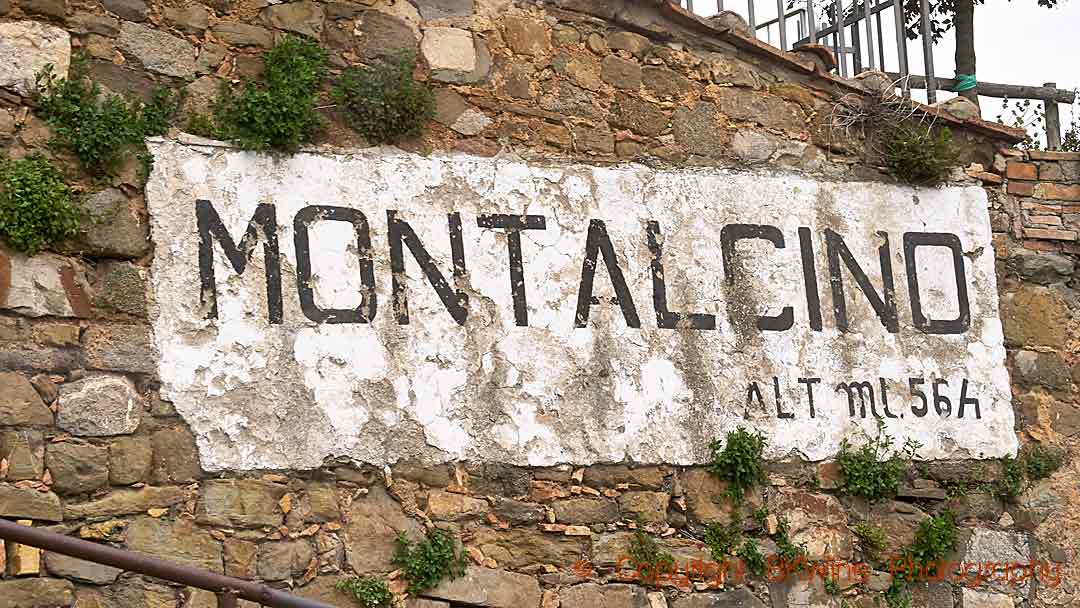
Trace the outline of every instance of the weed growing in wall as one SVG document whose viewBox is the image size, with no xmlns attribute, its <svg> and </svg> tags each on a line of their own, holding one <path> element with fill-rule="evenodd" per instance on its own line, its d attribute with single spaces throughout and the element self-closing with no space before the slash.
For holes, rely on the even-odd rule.
<svg viewBox="0 0 1080 608">
<path fill-rule="evenodd" d="M 393 600 L 392 595 L 385 580 L 375 577 L 355 577 L 340 581 L 335 585 L 338 590 L 353 597 L 355 603 L 363 608 L 388 608 Z"/>
<path fill-rule="evenodd" d="M 454 536 L 450 533 L 433 527 L 426 534 L 425 539 L 414 542 L 402 535 L 397 538 L 393 563 L 401 569 L 404 577 L 408 582 L 408 592 L 414 594 L 432 588 L 445 578 L 456 578 L 464 574 L 465 559 Z"/>
<path fill-rule="evenodd" d="M 1037 481 L 1048 477 L 1061 466 L 1062 462 L 1060 455 L 1037 445 L 1023 450 L 1018 459 L 1008 458 L 1002 459 L 1002 477 L 989 485 L 988 490 L 995 497 L 1005 502 L 1014 502 L 1026 486 L 1026 482 Z"/>
<path fill-rule="evenodd" d="M 723 444 L 718 440 L 711 441 L 712 462 L 706 468 L 728 483 L 727 493 L 736 504 L 741 504 L 747 490 L 757 483 L 764 481 L 762 454 L 765 444 L 764 438 L 758 433 L 751 433 L 740 427 L 736 430 L 728 433 Z"/>
<path fill-rule="evenodd" d="M 905 182 L 915 185 L 935 185 L 943 180 L 950 165 L 955 162 L 955 155 L 952 149 L 951 131 L 947 128 L 937 129 L 920 124 L 900 123 L 888 134 L 885 145 L 885 158 L 887 166 L 896 177 Z"/>
<path fill-rule="evenodd" d="M 297 36 L 289 36 L 265 54 L 264 78 L 260 82 L 246 81 L 238 94 L 224 87 L 215 105 L 214 135 L 231 141 L 245 149 L 294 152 L 301 144 L 310 141 L 316 130 L 322 126 L 323 120 L 316 108 L 320 87 L 325 76 L 327 57 L 326 52 L 313 40 Z"/>
<path fill-rule="evenodd" d="M 388 143 L 403 137 L 419 135 L 422 131 L 425 123 L 434 117 L 435 107 L 434 95 L 426 84 L 415 82 L 412 78 L 416 65 L 414 54 L 401 49 L 380 62 L 364 67 L 350 67 L 342 74 L 333 90 L 333 97 L 343 111 L 351 127 L 373 143 Z"/>
<path fill-rule="evenodd" d="M 831 578 L 825 578 L 823 582 L 823 587 L 826 593 L 830 595 L 839 595 L 842 591 L 839 583 L 835 579 Z"/>
<path fill-rule="evenodd" d="M 852 531 L 859 543 L 863 551 L 871 555 L 876 555 L 885 548 L 885 535 L 883 530 L 878 526 L 865 522 L 858 522 L 852 527 Z"/>
<path fill-rule="evenodd" d="M 765 573 L 767 562 L 761 553 L 755 540 L 751 539 L 746 539 L 736 553 L 736 556 L 741 559 L 747 570 L 756 576 L 761 576 Z"/>
<path fill-rule="evenodd" d="M 711 524 L 707 526 L 704 536 L 704 542 L 709 548 L 713 559 L 718 562 L 722 562 L 726 557 L 733 554 L 737 549 L 742 538 L 741 527 L 736 521 L 727 525 Z"/>
<path fill-rule="evenodd" d="M 172 94 L 167 89 L 157 89 L 149 103 L 112 94 L 103 97 L 99 85 L 81 76 L 79 67 L 74 67 L 75 77 L 68 79 L 61 78 L 53 72 L 52 66 L 46 66 L 36 77 L 39 94 L 38 111 L 51 127 L 54 136 L 50 144 L 74 154 L 87 171 L 98 176 L 112 173 L 134 150 L 144 156 L 143 141 L 145 137 L 163 134 L 176 107 Z"/>
<path fill-rule="evenodd" d="M 901 554 L 909 573 L 906 577 L 902 572 L 894 573 L 892 582 L 884 594 L 885 603 L 890 608 L 911 608 L 911 597 L 908 587 L 909 583 L 917 572 L 924 572 L 929 568 L 942 567 L 934 565 L 954 549 L 959 536 L 959 530 L 953 513 L 947 511 L 941 515 L 935 516 L 922 521 L 913 541 Z"/>
<path fill-rule="evenodd" d="M 651 571 L 664 572 L 670 570 L 674 565 L 674 557 L 669 553 L 661 550 L 655 540 L 642 530 L 637 530 L 631 539 L 628 550 L 628 554 L 636 569 L 642 570 L 647 572 Z"/>
<path fill-rule="evenodd" d="M 883 421 L 878 420 L 875 437 L 867 437 L 867 442 L 858 448 L 853 448 L 846 439 L 842 441 L 837 459 L 840 472 L 839 490 L 847 494 L 863 497 L 871 501 L 877 501 L 895 496 L 898 490 L 902 478 L 920 445 L 912 440 L 906 442 L 902 451 L 894 451 L 892 439 L 886 434 Z"/>
<path fill-rule="evenodd" d="M 806 557 L 807 553 L 804 545 L 796 545 L 790 540 L 788 523 L 786 519 L 780 518 L 776 533 L 773 538 L 777 545 L 778 549 L 777 555 L 781 563 L 798 566 L 801 565 L 807 565 Z"/>
<path fill-rule="evenodd" d="M 73 238 L 77 233 L 79 222 L 79 214 L 72 191 L 59 171 L 46 158 L 39 156 L 32 156 L 18 160 L 0 159 L 0 236 L 11 248 L 33 255 L 50 244 Z"/>
</svg>

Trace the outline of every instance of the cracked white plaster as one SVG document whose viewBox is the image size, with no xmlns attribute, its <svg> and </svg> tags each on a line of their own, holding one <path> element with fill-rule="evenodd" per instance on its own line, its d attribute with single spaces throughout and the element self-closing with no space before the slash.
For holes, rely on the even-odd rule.
<svg viewBox="0 0 1080 608">
<path fill-rule="evenodd" d="M 885 184 L 816 181 L 802 176 L 703 169 L 659 170 L 639 165 L 597 167 L 442 154 L 423 157 L 385 148 L 340 155 L 303 153 L 283 159 L 214 146 L 152 141 L 155 162 L 146 191 L 156 249 L 151 286 L 152 314 L 163 398 L 172 401 L 196 434 L 206 469 L 315 468 L 331 457 L 382 465 L 408 457 L 433 462 L 466 459 L 533 465 L 624 461 L 685 464 L 707 461 L 709 441 L 741 425 L 762 431 L 768 441 L 767 456 L 818 460 L 833 456 L 844 438 L 857 442 L 877 425 L 871 411 L 852 417 L 842 383 L 867 383 L 890 436 L 921 441 L 921 459 L 992 458 L 1017 452 L 985 193 L 974 186 L 916 190 Z M 367 221 L 377 310 L 371 323 L 315 323 L 301 310 L 294 218 L 312 204 L 360 210 Z M 971 323 L 962 333 L 943 335 L 923 332 L 914 324 L 903 235 L 915 232 L 945 232 L 960 240 Z M 263 234 L 257 229 L 243 274 L 237 274 L 218 238 L 211 236 L 218 316 L 211 318 L 200 288 L 200 231 L 195 211 L 197 199 L 209 200 L 233 242 L 240 244 L 259 203 L 273 206 L 281 269 L 281 323 L 269 320 Z M 352 224 L 322 219 L 309 227 L 312 299 L 318 309 L 359 307 L 365 290 L 360 252 Z M 450 286 L 468 294 L 467 319 L 459 326 L 434 290 L 407 244 L 402 247 L 409 324 L 398 322 L 393 299 L 387 210 L 409 224 Z M 897 332 L 888 332 L 842 259 L 840 266 L 850 328 L 840 331 L 834 310 L 825 229 L 836 232 L 884 301 L 880 249 L 887 239 L 898 321 Z M 587 327 L 575 327 L 587 233 L 593 220 L 603 220 L 641 328 L 628 328 L 600 254 Z M 928 319 L 950 320 L 961 313 L 951 251 L 943 246 L 914 249 L 921 303 Z M 528 326 L 518 326 L 511 294 L 507 231 L 477 226 L 480 214 L 544 215 L 547 227 L 520 232 Z M 716 329 L 658 328 L 648 222 L 657 222 L 668 310 L 712 315 Z M 760 237 L 735 240 L 726 278 L 720 231 L 733 224 L 769 225 L 783 237 L 783 246 Z M 799 228 L 808 228 L 823 327 L 812 330 Z M 453 279 L 449 213 L 460 213 L 465 274 Z M 779 315 L 791 306 L 791 328 L 760 331 L 758 317 Z M 816 378 L 812 418 L 806 378 Z M 882 379 L 891 416 L 884 418 Z M 958 411 L 965 379 L 964 418 Z"/>
</svg>

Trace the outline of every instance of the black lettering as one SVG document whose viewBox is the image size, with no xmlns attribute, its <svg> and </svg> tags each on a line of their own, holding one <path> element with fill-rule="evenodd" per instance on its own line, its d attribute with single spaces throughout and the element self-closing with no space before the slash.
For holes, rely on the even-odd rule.
<svg viewBox="0 0 1080 608">
<path fill-rule="evenodd" d="M 485 214 L 477 217 L 478 227 L 490 229 L 501 229 L 506 231 L 509 261 L 509 271 L 516 326 L 528 327 L 528 311 L 524 276 L 521 231 L 526 230 L 546 230 L 546 216 L 537 215 Z"/>
<path fill-rule="evenodd" d="M 815 418 L 814 389 L 813 390 L 814 385 L 821 382 L 821 378 L 815 377 L 799 377 L 797 382 L 806 386 L 810 413 L 810 418 Z"/>
<path fill-rule="evenodd" d="M 782 419 L 792 419 L 796 417 L 793 412 L 784 412 L 782 409 L 781 395 L 778 377 L 774 376 L 773 381 L 774 395 L 776 404 L 777 418 Z"/>
<path fill-rule="evenodd" d="M 888 398 L 886 382 L 884 378 L 879 377 L 879 384 L 880 390 L 879 395 L 885 417 L 890 418 L 898 418 L 890 410 L 888 404 Z"/>
<path fill-rule="evenodd" d="M 913 319 L 916 328 L 928 334 L 960 334 L 968 330 L 971 322 L 970 305 L 968 294 L 964 259 L 960 239 L 954 234 L 940 233 L 910 232 L 904 234 L 904 250 L 907 279 Z M 957 286 L 958 314 L 956 318 L 945 320 L 928 319 L 923 311 L 916 264 L 916 249 L 921 246 L 935 246 L 948 248 L 952 255 L 954 278 Z"/>
<path fill-rule="evenodd" d="M 850 417 L 855 417 L 855 397 L 858 396 L 860 404 L 860 410 L 859 417 L 866 418 L 866 408 L 867 402 L 869 402 L 872 415 L 876 418 L 880 418 L 876 409 L 873 386 L 868 382 L 861 382 L 839 383 L 834 391 L 838 392 L 844 390 L 848 398 L 849 412 Z"/>
<path fill-rule="evenodd" d="M 883 232 L 877 233 L 885 240 L 879 250 L 883 289 L 883 295 L 879 296 L 868 277 L 854 258 L 841 236 L 829 229 L 825 230 L 834 313 L 838 329 L 843 332 L 847 332 L 849 328 L 844 286 L 841 271 L 841 260 L 855 279 L 856 283 L 874 309 L 882 324 L 891 333 L 897 333 L 899 328 L 895 298 L 895 291 L 889 249 L 888 235 Z"/>
<path fill-rule="evenodd" d="M 734 262 L 736 241 L 744 239 L 762 239 L 770 242 L 777 248 L 785 248 L 783 235 L 779 229 L 770 225 L 746 224 L 728 224 L 721 229 L 721 237 L 722 259 L 726 281 L 729 286 L 734 286 L 736 278 Z M 794 324 L 793 309 L 790 305 L 782 309 L 781 314 L 774 316 L 759 316 L 757 322 L 758 329 L 765 331 L 783 331 L 791 328 Z M 734 293 L 728 296 L 733 297 Z"/>
<path fill-rule="evenodd" d="M 971 404 L 974 408 L 976 419 L 981 419 L 981 412 L 978 398 L 968 397 L 968 391 L 969 381 L 965 377 L 962 382 L 962 386 L 961 391 L 958 408 L 958 418 L 963 418 L 966 406 Z"/>
<path fill-rule="evenodd" d="M 353 323 L 369 323 L 374 319 L 377 308 L 373 260 L 368 220 L 362 212 L 350 208 L 312 205 L 302 208 L 294 218 L 294 237 L 297 265 L 297 286 L 301 309 L 307 318 L 316 323 L 338 324 Z M 360 266 L 361 302 L 355 309 L 321 309 L 315 302 L 312 276 L 309 227 L 319 221 L 343 221 L 352 225 L 355 236 Z"/>
<path fill-rule="evenodd" d="M 452 290 L 442 273 L 410 225 L 397 217 L 397 210 L 387 210 L 388 217 L 392 281 L 393 305 L 397 322 L 402 325 L 409 324 L 409 317 L 407 293 L 404 281 L 405 267 L 402 243 L 407 246 L 429 282 L 452 317 L 460 325 L 465 325 L 468 313 L 468 294 L 460 289 Z M 460 213 L 447 213 L 452 255 L 454 283 L 463 282 L 466 273 Z"/>
<path fill-rule="evenodd" d="M 813 246 L 811 238 L 811 230 L 807 227 L 800 227 L 798 231 L 800 242 L 800 246 L 803 276 L 807 300 L 807 307 L 810 325 L 812 331 L 822 331 L 822 318 L 820 300 L 814 256 Z"/>
<path fill-rule="evenodd" d="M 765 407 L 760 389 L 756 382 L 751 382 L 747 390 L 747 400 L 746 404 L 748 409 L 753 405 L 755 400 L 762 410 L 765 410 Z"/>
<path fill-rule="evenodd" d="M 616 258 L 605 224 L 602 220 L 591 219 L 587 236 L 585 258 L 583 262 L 578 294 L 575 319 L 575 327 L 582 328 L 587 326 L 592 305 L 599 304 L 599 299 L 593 295 L 593 283 L 598 260 L 598 253 L 602 253 L 604 264 L 615 292 L 612 302 L 620 305 L 627 327 L 640 328 L 641 324 L 630 293 Z"/>
<path fill-rule="evenodd" d="M 679 327 L 701 330 L 713 330 L 717 327 L 715 315 L 704 313 L 693 313 L 673 312 L 668 310 L 664 268 L 662 258 L 662 246 L 659 222 L 649 221 L 647 225 L 647 236 L 648 244 L 651 254 L 651 269 L 653 292 L 653 301 L 658 327 L 665 329 L 675 329 Z"/>
<path fill-rule="evenodd" d="M 218 243 L 237 275 L 243 274 L 259 239 L 259 231 L 262 231 L 268 319 L 270 324 L 281 324 L 283 319 L 283 304 L 281 286 L 280 254 L 278 242 L 276 212 L 274 206 L 264 203 L 257 206 L 238 247 L 221 220 L 219 215 L 209 200 L 198 199 L 195 206 L 199 235 L 199 263 L 201 286 L 201 300 L 208 308 L 207 319 L 216 319 L 218 315 L 216 281 L 214 266 L 214 239 Z"/>
</svg>

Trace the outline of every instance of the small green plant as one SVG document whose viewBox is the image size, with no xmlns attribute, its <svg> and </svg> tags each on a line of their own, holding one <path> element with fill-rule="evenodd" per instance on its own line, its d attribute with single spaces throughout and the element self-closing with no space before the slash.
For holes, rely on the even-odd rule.
<svg viewBox="0 0 1080 608">
<path fill-rule="evenodd" d="M 883 594 L 887 608 L 911 608 L 911 597 L 906 580 L 897 573 L 893 578 L 890 585 Z"/>
<path fill-rule="evenodd" d="M 762 506 L 754 510 L 751 515 L 760 528 L 765 528 L 769 514 L 769 510 L 767 506 L 762 505 Z"/>
<path fill-rule="evenodd" d="M 1004 502 L 1013 503 L 1021 492 L 1024 484 L 1024 468 L 1022 460 L 1015 459 L 1010 457 L 1001 458 L 1002 470 L 1002 476 L 990 484 L 989 491 L 995 497 Z"/>
<path fill-rule="evenodd" d="M 465 560 L 456 540 L 450 533 L 436 528 L 428 529 L 424 539 L 414 543 L 402 534 L 397 537 L 393 563 L 401 569 L 404 577 L 408 582 L 408 592 L 414 594 L 432 588 L 445 578 L 456 578 L 464 574 Z"/>
<path fill-rule="evenodd" d="M 1031 481 L 1038 481 L 1048 477 L 1061 467 L 1062 460 L 1060 455 L 1051 451 L 1040 445 L 1036 445 L 1025 451 L 1022 457 L 1025 475 Z"/>
<path fill-rule="evenodd" d="M 830 577 L 826 577 L 823 581 L 823 587 L 827 594 L 832 595 L 839 595 L 842 593 L 842 589 L 839 583 L 834 579 Z"/>
<path fill-rule="evenodd" d="M 54 136 L 49 144 L 74 154 L 86 170 L 95 175 L 111 174 L 135 149 L 141 154 L 144 137 L 163 134 L 176 107 L 174 97 L 167 89 L 157 89 L 149 103 L 116 95 L 102 96 L 99 85 L 86 79 L 76 67 L 72 78 L 64 79 L 55 74 L 51 65 L 47 65 L 36 77 L 38 92 L 38 111 L 50 126 Z"/>
<path fill-rule="evenodd" d="M 728 433 L 725 441 L 722 445 L 718 439 L 711 442 L 712 462 L 707 466 L 708 470 L 727 482 L 727 493 L 735 504 L 741 504 L 747 490 L 757 483 L 764 481 L 762 457 L 765 441 L 759 433 L 751 433 L 741 427 Z"/>
<path fill-rule="evenodd" d="M 426 122 L 434 118 L 435 108 L 434 95 L 427 85 L 413 80 L 412 76 L 416 66 L 415 56 L 409 51 L 401 50 L 391 54 L 381 62 L 363 67 L 352 67 L 345 70 L 333 90 L 333 97 L 343 111 L 350 125 L 368 140 L 375 143 L 388 143 L 400 138 L 421 134 Z"/>
<path fill-rule="evenodd" d="M 922 521 L 914 539 L 912 543 L 905 551 L 905 556 L 918 566 L 927 565 L 942 559 L 954 548 L 958 537 L 958 529 L 954 515 L 947 511 L 941 515 L 932 517 Z"/>
<path fill-rule="evenodd" d="M 776 533 L 773 537 L 778 547 L 778 551 L 777 555 L 783 564 L 786 564 L 788 568 L 800 569 L 807 564 L 806 559 L 807 553 L 804 545 L 797 546 L 790 540 L 789 533 L 789 526 L 786 519 L 780 519 Z"/>
<path fill-rule="evenodd" d="M 646 567 L 651 570 L 655 568 L 660 571 L 666 571 L 674 565 L 674 559 L 671 554 L 660 550 L 659 546 L 653 538 L 642 530 L 637 530 L 630 542 L 628 553 L 636 568 Z"/>
<path fill-rule="evenodd" d="M 742 535 L 740 527 L 738 523 L 734 522 L 727 525 L 715 524 L 711 524 L 705 529 L 704 542 L 709 547 L 712 556 L 715 561 L 720 562 L 727 556 L 733 554 L 739 545 Z"/>
<path fill-rule="evenodd" d="M 884 531 L 879 527 L 867 522 L 858 522 L 853 526 L 852 530 L 863 550 L 872 555 L 876 555 L 885 548 L 886 541 Z"/>
<path fill-rule="evenodd" d="M 1002 467 L 1002 477 L 989 484 L 988 491 L 997 498 L 1008 503 L 1015 502 L 1018 497 L 1024 489 L 1027 483 L 1047 478 L 1062 465 L 1062 461 L 1059 455 L 1039 445 L 1035 445 L 1022 451 L 1018 458 L 1012 458 L 1008 457 L 1001 459 Z"/>
<path fill-rule="evenodd" d="M 354 577 L 337 582 L 336 588 L 340 591 L 352 596 L 356 604 L 364 608 L 389 608 L 393 598 L 386 582 L 380 578 L 368 576 L 369 577 Z"/>
<path fill-rule="evenodd" d="M 742 545 L 737 551 L 736 556 L 741 559 L 749 572 L 756 576 L 762 576 L 766 569 L 766 561 L 760 552 L 756 542 L 752 539 L 746 539 Z"/>
<path fill-rule="evenodd" d="M 902 478 L 920 445 L 912 440 L 906 441 L 902 451 L 894 451 L 892 439 L 886 434 L 883 421 L 878 420 L 876 437 L 867 437 L 867 442 L 855 450 L 846 439 L 842 440 L 837 460 L 841 477 L 839 487 L 842 492 L 875 501 L 895 496 Z"/>
<path fill-rule="evenodd" d="M 886 163 L 895 176 L 905 182 L 916 185 L 932 185 L 942 181 L 948 168 L 954 161 L 955 155 L 952 149 L 951 131 L 947 128 L 938 129 L 922 124 L 901 123 L 894 127 L 887 137 L 885 144 L 885 157 Z"/>
<path fill-rule="evenodd" d="M 15 160 L 0 157 L 0 236 L 11 248 L 33 255 L 49 244 L 73 238 L 77 232 L 79 224 L 79 213 L 72 191 L 59 171 L 46 158 L 39 156 L 31 156 L 26 158 Z"/>
<path fill-rule="evenodd" d="M 303 37 L 290 35 L 264 55 L 264 76 L 261 82 L 245 81 L 239 93 L 223 87 L 214 108 L 215 119 L 214 132 L 216 136 L 229 140 L 246 149 L 261 150 L 270 149 L 291 152 L 310 140 L 316 130 L 322 126 L 323 120 L 316 108 L 320 86 L 325 76 L 327 57 L 326 52 L 313 40 Z"/>
<path fill-rule="evenodd" d="M 211 116 L 204 114 L 197 114 L 190 117 L 185 129 L 186 132 L 202 137 L 213 138 L 217 136 L 217 131 Z"/>
</svg>

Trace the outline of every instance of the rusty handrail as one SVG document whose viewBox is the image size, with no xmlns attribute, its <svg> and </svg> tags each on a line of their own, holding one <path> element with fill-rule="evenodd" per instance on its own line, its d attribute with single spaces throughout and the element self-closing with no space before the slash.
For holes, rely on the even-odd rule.
<svg viewBox="0 0 1080 608">
<path fill-rule="evenodd" d="M 221 606 L 235 606 L 235 598 L 252 601 L 271 608 L 336 608 L 321 602 L 298 597 L 262 584 L 231 577 L 137 553 L 87 541 L 44 530 L 21 525 L 0 517 L 0 539 L 45 550 L 192 587 L 217 593 Z"/>
</svg>

